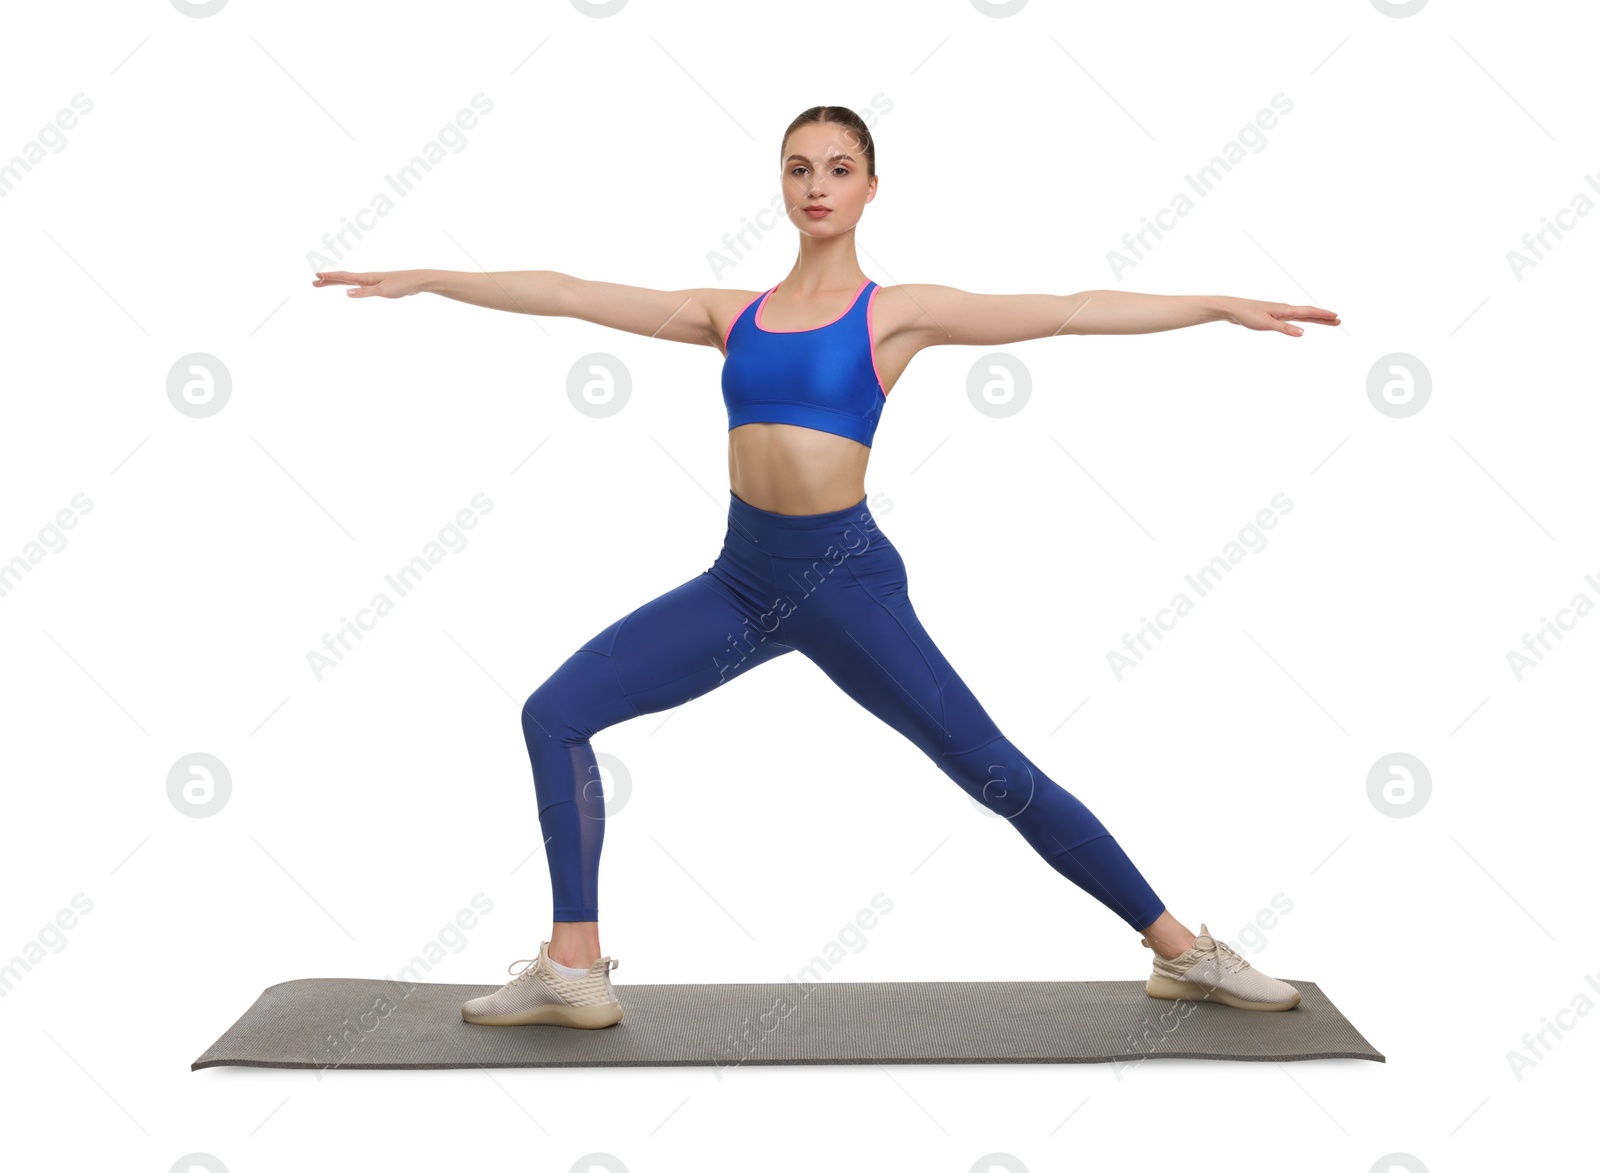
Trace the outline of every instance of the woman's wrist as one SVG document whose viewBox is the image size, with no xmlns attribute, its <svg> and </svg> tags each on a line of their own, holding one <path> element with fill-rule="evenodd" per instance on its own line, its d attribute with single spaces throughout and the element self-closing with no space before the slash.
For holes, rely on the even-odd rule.
<svg viewBox="0 0 1600 1173">
<path fill-rule="evenodd" d="M 1215 321 L 1225 321 L 1237 323 L 1232 310 L 1233 298 L 1223 295 L 1204 295 L 1199 299 L 1208 316 L 1208 320 Z"/>
</svg>

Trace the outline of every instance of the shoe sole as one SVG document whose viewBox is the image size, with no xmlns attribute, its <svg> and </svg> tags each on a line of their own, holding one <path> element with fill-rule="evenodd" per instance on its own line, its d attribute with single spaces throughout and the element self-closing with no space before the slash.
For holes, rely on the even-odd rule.
<svg viewBox="0 0 1600 1173">
<path fill-rule="evenodd" d="M 623 1018 L 623 1009 L 617 1002 L 605 1004 L 575 1007 L 545 1004 L 512 1014 L 490 1015 L 477 1015 L 462 1009 L 462 1021 L 475 1024 L 501 1026 L 541 1024 L 563 1026 L 583 1029 L 599 1029 L 613 1025 Z"/>
<path fill-rule="evenodd" d="M 1299 991 L 1294 992 L 1292 997 L 1278 1002 L 1251 1001 L 1239 998 L 1219 988 L 1206 989 L 1193 982 L 1183 981 L 1154 974 L 1147 982 L 1145 988 L 1148 996 L 1169 1000 L 1185 1000 L 1220 1003 L 1240 1009 L 1258 1011 L 1280 1011 L 1292 1009 L 1301 1001 Z"/>
</svg>

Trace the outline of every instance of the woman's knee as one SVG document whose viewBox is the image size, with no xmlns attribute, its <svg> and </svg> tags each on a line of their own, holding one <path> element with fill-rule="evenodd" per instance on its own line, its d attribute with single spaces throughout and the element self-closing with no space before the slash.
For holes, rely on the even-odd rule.
<svg viewBox="0 0 1600 1173">
<path fill-rule="evenodd" d="M 631 707 L 617 682 L 608 655 L 582 648 L 570 657 L 527 697 L 522 708 L 522 723 L 525 736 L 531 741 L 535 738 L 560 740 L 569 744 L 585 740 L 601 729 L 632 715 Z"/>
<path fill-rule="evenodd" d="M 974 750 L 944 755 L 940 760 L 940 767 L 973 798 L 995 814 L 1007 819 L 1014 819 L 1029 807 L 1039 788 L 1040 778 L 1033 764 L 1004 736 Z"/>
<path fill-rule="evenodd" d="M 536 738 L 569 741 L 574 740 L 575 728 L 570 716 L 559 703 L 559 692 L 547 682 L 534 690 L 526 699 L 521 711 L 521 722 L 525 738 L 532 744 Z"/>
</svg>

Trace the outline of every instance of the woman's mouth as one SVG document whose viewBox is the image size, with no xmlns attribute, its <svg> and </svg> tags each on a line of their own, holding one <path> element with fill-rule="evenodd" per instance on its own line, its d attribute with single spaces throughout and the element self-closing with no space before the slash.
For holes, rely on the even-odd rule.
<svg viewBox="0 0 1600 1173">
<path fill-rule="evenodd" d="M 814 219 L 818 219 L 830 213 L 831 209 L 821 206 L 811 206 L 802 209 L 808 216 Z"/>
</svg>

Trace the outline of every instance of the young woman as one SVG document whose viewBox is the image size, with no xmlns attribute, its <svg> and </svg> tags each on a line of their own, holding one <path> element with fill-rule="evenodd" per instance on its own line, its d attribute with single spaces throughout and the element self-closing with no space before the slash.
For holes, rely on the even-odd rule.
<svg viewBox="0 0 1600 1173">
<path fill-rule="evenodd" d="M 1252 1010 L 1286 1010 L 1299 1003 L 1297 990 L 1260 972 L 1202 926 L 1197 937 L 1171 914 L 1102 823 L 1006 738 L 924 629 L 908 596 L 905 564 L 869 510 L 863 483 L 873 436 L 888 396 L 916 352 L 933 345 L 997 346 L 1060 334 L 1141 334 L 1218 321 L 1300 336 L 1294 321 L 1339 324 L 1330 310 L 1220 296 L 1165 296 L 1101 290 L 1072 294 L 979 295 L 940 285 L 877 286 L 861 272 L 854 232 L 877 187 L 873 140 L 863 121 L 846 107 L 818 106 L 796 117 L 781 142 L 781 183 L 789 218 L 799 232 L 799 258 L 781 282 L 764 292 L 710 288 L 663 291 L 585 280 L 550 271 L 475 273 L 417 270 L 382 273 L 319 272 L 314 286 L 353 285 L 349 297 L 399 297 L 423 291 L 502 311 L 573 317 L 643 335 L 717 348 L 724 356 L 720 383 L 729 417 L 729 514 L 724 544 L 712 567 L 607 626 L 576 651 L 527 699 L 522 715 L 553 887 L 552 936 L 500 991 L 464 1003 L 465 1021 L 493 1025 L 543 1023 L 590 1028 L 612 1025 L 623 1017 L 599 945 L 597 884 L 605 811 L 591 736 L 618 722 L 680 705 L 797 649 L 858 703 L 909 739 L 966 792 L 1008 821 L 1051 866 L 1123 919 L 1155 954 L 1146 992 L 1157 998 L 1206 1000 Z"/>
</svg>

